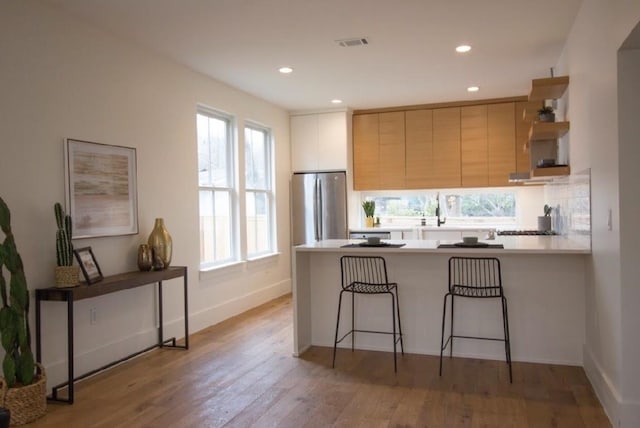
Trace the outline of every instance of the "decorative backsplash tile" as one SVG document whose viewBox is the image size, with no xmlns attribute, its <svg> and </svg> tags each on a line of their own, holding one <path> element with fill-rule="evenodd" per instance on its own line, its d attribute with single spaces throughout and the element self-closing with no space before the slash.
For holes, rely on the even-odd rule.
<svg viewBox="0 0 640 428">
<path fill-rule="evenodd" d="M 552 228 L 559 234 L 578 241 L 583 241 L 585 245 L 590 245 L 591 237 L 591 224 L 590 177 L 590 169 L 577 174 L 573 174 L 565 179 L 555 181 L 545 186 L 545 193 L 546 203 L 552 206 Z"/>
</svg>

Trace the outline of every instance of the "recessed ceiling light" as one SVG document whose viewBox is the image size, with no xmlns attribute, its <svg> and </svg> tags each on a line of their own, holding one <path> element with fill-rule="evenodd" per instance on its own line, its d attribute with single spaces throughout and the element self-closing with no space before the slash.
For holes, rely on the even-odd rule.
<svg viewBox="0 0 640 428">
<path fill-rule="evenodd" d="M 456 51 L 460 53 L 465 53 L 470 51 L 471 50 L 471 46 L 467 45 L 460 45 L 455 48 Z"/>
<path fill-rule="evenodd" d="M 342 100 L 338 99 L 334 99 L 330 101 L 334 104 L 341 104 L 342 102 Z"/>
<path fill-rule="evenodd" d="M 467 91 L 470 92 L 475 92 L 479 91 L 479 87 L 477 86 L 471 86 L 467 88 Z"/>
<path fill-rule="evenodd" d="M 279 68 L 279 72 L 283 74 L 287 74 L 292 73 L 293 69 L 293 68 L 286 66 Z"/>
</svg>

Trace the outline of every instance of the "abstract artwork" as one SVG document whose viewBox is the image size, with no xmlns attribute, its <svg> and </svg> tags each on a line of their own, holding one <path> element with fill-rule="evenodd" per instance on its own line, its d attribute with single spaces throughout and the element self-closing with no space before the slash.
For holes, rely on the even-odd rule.
<svg viewBox="0 0 640 428">
<path fill-rule="evenodd" d="M 71 139 L 65 139 L 65 153 L 67 210 L 73 219 L 73 238 L 83 238 L 134 234 L 138 233 L 136 173 L 136 150 L 132 148 L 95 143 Z"/>
</svg>

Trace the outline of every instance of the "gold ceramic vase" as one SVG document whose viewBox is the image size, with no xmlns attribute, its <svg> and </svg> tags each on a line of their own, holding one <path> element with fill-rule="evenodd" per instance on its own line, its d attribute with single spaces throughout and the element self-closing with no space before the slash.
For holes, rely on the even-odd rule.
<svg viewBox="0 0 640 428">
<path fill-rule="evenodd" d="M 164 224 L 164 220 L 161 218 L 156 218 L 154 227 L 148 239 L 148 245 L 152 251 L 153 256 L 153 269 L 167 269 L 170 265 L 172 254 L 172 239 Z"/>
</svg>

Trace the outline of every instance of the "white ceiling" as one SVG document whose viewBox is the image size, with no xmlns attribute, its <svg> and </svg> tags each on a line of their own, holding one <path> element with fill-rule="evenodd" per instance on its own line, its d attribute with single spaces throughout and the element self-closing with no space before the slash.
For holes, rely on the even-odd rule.
<svg viewBox="0 0 640 428">
<path fill-rule="evenodd" d="M 84 21 L 157 52 L 198 71 L 290 110 L 326 109 L 336 107 L 329 102 L 334 98 L 342 99 L 347 107 L 358 109 L 523 95 L 528 93 L 531 78 L 547 77 L 560 56 L 562 47 L 582 0 L 219 0 L 43 0 L 60 7 Z M 365 36 L 371 43 L 367 46 L 345 48 L 337 45 L 334 40 Z M 473 45 L 472 51 L 465 55 L 456 53 L 453 48 L 462 43 Z M 276 69 L 287 64 L 295 69 L 291 75 L 281 75 Z M 471 95 L 465 90 L 470 85 L 480 86 L 480 92 Z"/>
</svg>

